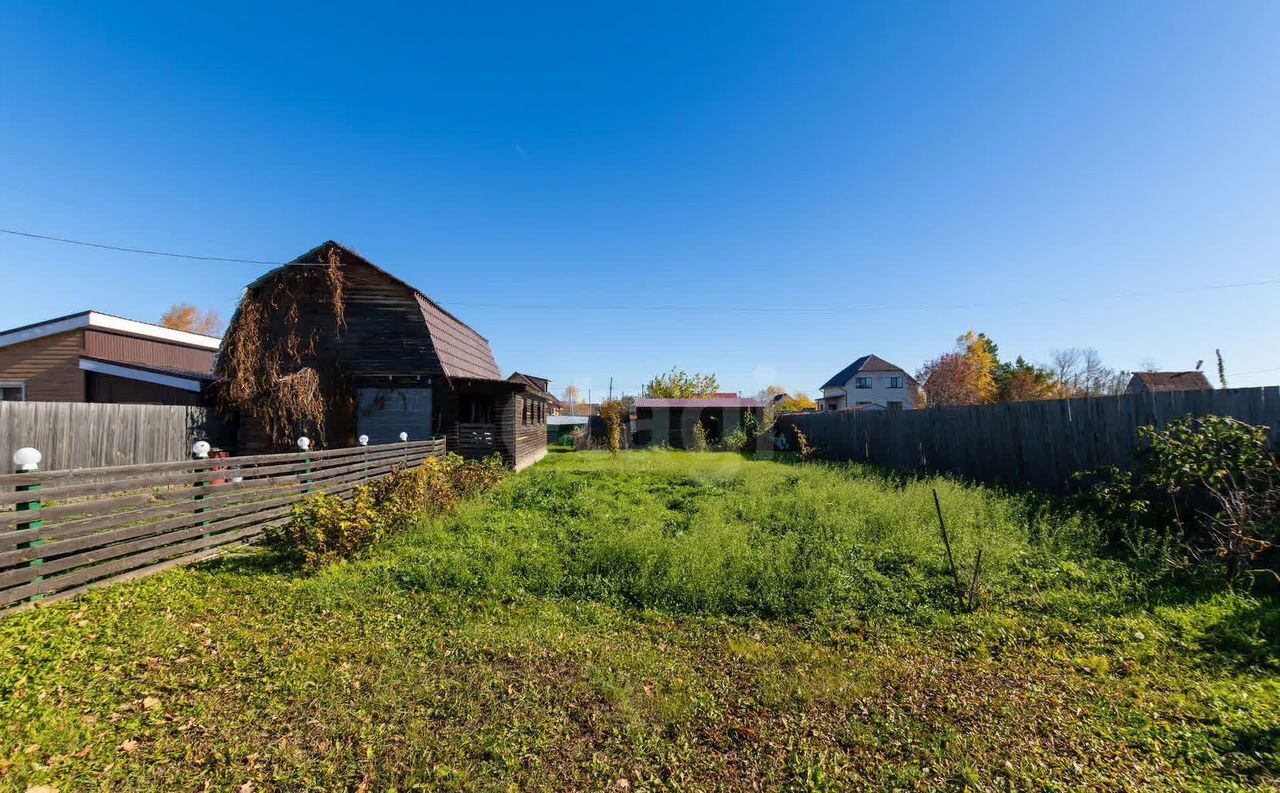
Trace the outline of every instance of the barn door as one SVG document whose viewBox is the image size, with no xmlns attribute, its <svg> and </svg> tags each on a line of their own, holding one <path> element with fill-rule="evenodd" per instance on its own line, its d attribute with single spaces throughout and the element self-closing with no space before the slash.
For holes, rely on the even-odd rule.
<svg viewBox="0 0 1280 793">
<path fill-rule="evenodd" d="M 432 407 L 431 388 L 357 388 L 357 435 L 362 434 L 368 435 L 370 444 L 398 442 L 400 433 L 407 432 L 411 441 L 423 440 L 432 437 Z"/>
</svg>

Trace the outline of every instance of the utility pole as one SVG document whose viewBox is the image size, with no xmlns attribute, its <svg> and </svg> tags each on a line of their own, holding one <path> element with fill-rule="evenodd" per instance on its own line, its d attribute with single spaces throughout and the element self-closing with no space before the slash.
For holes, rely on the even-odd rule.
<svg viewBox="0 0 1280 793">
<path fill-rule="evenodd" d="M 609 401 L 612 401 L 613 377 L 611 375 L 609 383 Z"/>
</svg>

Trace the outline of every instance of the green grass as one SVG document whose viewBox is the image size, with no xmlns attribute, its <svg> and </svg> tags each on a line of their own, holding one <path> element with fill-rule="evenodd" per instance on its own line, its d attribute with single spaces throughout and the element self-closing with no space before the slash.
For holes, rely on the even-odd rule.
<svg viewBox="0 0 1280 793">
<path fill-rule="evenodd" d="M 614 460 L 597 452 L 554 455 L 451 516 L 425 522 L 358 560 L 305 576 L 258 552 L 117 587 L 0 621 L 0 788 L 18 790 L 45 783 L 64 791 L 174 789 L 450 790 L 961 789 L 1257 789 L 1280 779 L 1280 607 L 1272 600 L 1212 590 L 1097 554 L 1090 524 L 1019 498 L 943 480 L 911 481 L 852 466 L 787 465 L 716 454 L 637 452 Z M 983 549 L 984 605 L 972 614 L 956 608 L 933 510 L 932 487 L 938 487 L 962 565 Z"/>
</svg>

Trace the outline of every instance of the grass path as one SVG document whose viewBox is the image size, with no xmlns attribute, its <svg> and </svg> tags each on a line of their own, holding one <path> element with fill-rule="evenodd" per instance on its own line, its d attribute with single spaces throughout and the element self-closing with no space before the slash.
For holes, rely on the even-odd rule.
<svg viewBox="0 0 1280 793">
<path fill-rule="evenodd" d="M 988 491 L 944 482 L 897 482 L 855 467 L 793 466 L 720 455 L 636 452 L 616 461 L 597 454 L 555 455 L 452 516 L 418 526 L 366 557 L 310 576 L 282 569 L 261 553 L 152 577 L 0 622 L 0 789 L 245 790 L 635 790 L 921 788 L 1254 789 L 1277 785 L 1280 768 L 1280 675 L 1277 604 L 1241 595 L 1199 593 L 1092 554 L 1089 525 Z M 939 486 L 963 560 L 981 546 L 988 561 L 986 607 L 974 614 L 954 613 L 931 512 L 931 487 Z"/>
</svg>

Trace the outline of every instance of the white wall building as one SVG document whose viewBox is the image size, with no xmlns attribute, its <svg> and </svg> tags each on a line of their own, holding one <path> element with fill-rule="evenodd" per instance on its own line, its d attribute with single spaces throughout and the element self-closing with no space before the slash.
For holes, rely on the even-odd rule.
<svg viewBox="0 0 1280 793">
<path fill-rule="evenodd" d="M 914 409 L 919 387 L 915 380 L 903 369 L 874 355 L 867 355 L 859 358 L 835 375 L 821 387 L 822 396 L 818 401 L 820 410 L 827 411 L 850 409 Z"/>
</svg>

